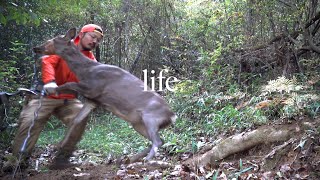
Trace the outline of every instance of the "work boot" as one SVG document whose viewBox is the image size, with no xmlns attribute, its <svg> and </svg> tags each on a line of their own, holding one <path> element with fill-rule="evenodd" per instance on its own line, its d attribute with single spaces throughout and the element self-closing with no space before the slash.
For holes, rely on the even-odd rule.
<svg viewBox="0 0 320 180">
<path fill-rule="evenodd" d="M 49 169 L 54 170 L 58 170 L 67 169 L 67 168 L 79 166 L 78 164 L 72 163 L 69 161 L 69 158 L 71 155 L 65 153 L 59 152 L 58 152 L 56 156 L 53 160 L 53 161 L 49 167 Z"/>
<path fill-rule="evenodd" d="M 3 165 L 2 170 L 3 172 L 10 173 L 16 170 L 24 170 L 28 168 L 29 164 L 29 158 L 23 157 L 22 157 L 20 162 L 19 162 L 17 157 L 12 155 L 8 155 L 4 157 L 5 159 L 5 161 Z"/>
</svg>

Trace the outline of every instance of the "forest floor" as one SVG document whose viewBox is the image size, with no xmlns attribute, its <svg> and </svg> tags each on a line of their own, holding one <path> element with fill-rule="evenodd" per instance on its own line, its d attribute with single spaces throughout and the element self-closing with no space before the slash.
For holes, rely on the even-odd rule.
<svg viewBox="0 0 320 180">
<path fill-rule="evenodd" d="M 55 179 L 59 180 L 76 179 L 80 180 L 93 179 L 191 179 L 320 179 L 320 118 L 311 119 L 305 118 L 301 118 L 290 122 L 286 122 L 285 125 L 291 124 L 298 124 L 298 130 L 290 135 L 290 139 L 273 143 L 265 143 L 248 148 L 244 151 L 235 153 L 223 159 L 206 164 L 202 166 L 197 166 L 184 163 L 191 160 L 197 155 L 187 152 L 173 155 L 169 155 L 162 152 L 155 160 L 147 163 L 138 162 L 132 164 L 118 165 L 112 160 L 95 153 L 87 153 L 79 149 L 71 160 L 81 164 L 80 166 L 61 170 L 48 170 L 46 167 L 51 161 L 53 150 L 50 146 L 45 149 L 36 149 L 33 157 L 42 157 L 32 159 L 32 164 L 30 168 L 22 172 L 17 172 L 13 178 L 14 173 L 0 173 L 0 179 Z M 207 142 L 208 148 L 204 148 L 197 154 L 207 152 L 214 147 L 211 142 Z M 278 124 L 270 124 L 267 126 L 275 126 Z M 235 148 L 238 145 L 234 144 Z"/>
</svg>

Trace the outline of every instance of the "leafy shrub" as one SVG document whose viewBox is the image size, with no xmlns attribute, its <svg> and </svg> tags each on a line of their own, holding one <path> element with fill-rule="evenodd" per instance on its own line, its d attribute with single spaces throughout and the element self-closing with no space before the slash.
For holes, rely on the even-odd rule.
<svg viewBox="0 0 320 180">
<path fill-rule="evenodd" d="M 279 77 L 278 79 L 269 81 L 269 83 L 264 87 L 260 96 L 266 99 L 271 99 L 272 102 L 265 112 L 270 119 L 272 115 L 279 118 L 280 117 L 292 118 L 296 116 L 303 115 L 307 115 L 314 118 L 319 112 L 319 104 L 320 96 L 318 95 L 316 90 L 313 90 L 312 86 L 308 86 L 306 82 L 300 81 L 295 77 L 288 79 L 284 77 Z M 277 114 L 277 116 L 274 115 Z"/>
<path fill-rule="evenodd" d="M 10 46 L 9 56 L 5 59 L 0 59 L 0 63 L 2 67 L 0 73 L 0 90 L 3 92 L 15 92 L 20 87 L 26 87 L 26 84 L 29 84 L 32 78 L 32 68 L 30 58 L 26 56 L 26 44 L 21 43 L 17 41 L 11 43 L 11 48 Z M 1 137 L 0 138 L 3 146 L 9 146 L 13 137 L 17 125 L 17 121 L 23 104 L 23 99 L 19 95 L 14 97 L 10 97 L 9 101 L 9 105 L 5 107 L 4 104 L 1 104 L 0 109 L 4 114 L 3 118 L 1 115 L 0 127 L 4 129 L 1 133 Z"/>
</svg>

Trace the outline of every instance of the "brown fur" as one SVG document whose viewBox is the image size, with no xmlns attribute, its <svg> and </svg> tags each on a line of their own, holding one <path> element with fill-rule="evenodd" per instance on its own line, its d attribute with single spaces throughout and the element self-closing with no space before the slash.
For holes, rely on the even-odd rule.
<svg viewBox="0 0 320 180">
<path fill-rule="evenodd" d="M 79 138 L 78 131 L 79 124 L 84 123 L 83 120 L 96 105 L 102 106 L 107 110 L 112 112 L 117 116 L 125 120 L 131 124 L 135 130 L 145 137 L 152 141 L 152 147 L 146 159 L 149 160 L 154 156 L 159 146 L 163 145 L 158 132 L 159 130 L 166 127 L 175 121 L 175 115 L 162 97 L 148 88 L 148 91 L 144 91 L 143 82 L 138 78 L 126 71 L 116 66 L 104 64 L 90 60 L 82 54 L 76 46 L 70 42 L 75 36 L 75 29 L 70 29 L 65 36 L 59 36 L 34 49 L 35 52 L 45 54 L 56 54 L 65 59 L 69 67 L 77 76 L 80 82 L 78 83 L 73 82 L 64 84 L 56 89 L 57 92 L 71 92 L 75 91 L 89 99 L 89 102 L 85 103 L 84 107 L 77 117 L 73 126 L 74 132 L 71 129 L 63 143 L 72 143 L 77 142 Z"/>
</svg>

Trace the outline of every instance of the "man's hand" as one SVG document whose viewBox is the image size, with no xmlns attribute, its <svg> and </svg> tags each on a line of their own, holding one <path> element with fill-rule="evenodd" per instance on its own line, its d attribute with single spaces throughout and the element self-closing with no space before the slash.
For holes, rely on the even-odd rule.
<svg viewBox="0 0 320 180">
<path fill-rule="evenodd" d="M 43 88 L 46 94 L 56 94 L 56 92 L 55 88 L 57 88 L 58 87 L 56 83 L 57 82 L 50 82 L 46 84 L 43 86 Z"/>
</svg>

